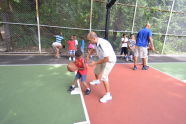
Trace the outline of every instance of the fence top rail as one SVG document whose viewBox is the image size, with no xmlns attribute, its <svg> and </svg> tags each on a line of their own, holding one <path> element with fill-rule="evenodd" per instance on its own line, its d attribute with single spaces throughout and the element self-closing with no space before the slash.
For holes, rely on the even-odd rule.
<svg viewBox="0 0 186 124">
<path fill-rule="evenodd" d="M 39 26 L 42 27 L 58 28 L 64 29 L 77 30 L 83 30 L 88 31 L 91 29 L 86 28 L 88 29 L 84 28 L 70 27 L 57 26 L 47 25 L 40 24 Z M 0 24 L 5 24 L 20 25 L 33 26 L 37 26 L 37 24 L 31 24 L 25 23 L 21 23 L 7 22 L 0 22 Z M 158 35 L 169 36 L 182 37 L 186 37 L 186 35 L 181 35 L 169 34 L 157 33 L 153 33 L 153 35 Z M 109 30 L 109 32 L 113 32 L 124 33 L 132 33 L 137 34 L 137 32 L 128 31 L 126 30 L 122 30 L 118 31 L 114 30 L 110 29 L 112 30 Z M 92 31 L 103 32 L 106 30 L 92 29 Z"/>
</svg>

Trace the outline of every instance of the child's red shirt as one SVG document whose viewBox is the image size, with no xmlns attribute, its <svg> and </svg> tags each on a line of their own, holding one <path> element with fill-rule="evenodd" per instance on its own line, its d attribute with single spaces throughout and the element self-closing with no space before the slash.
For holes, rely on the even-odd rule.
<svg viewBox="0 0 186 124">
<path fill-rule="evenodd" d="M 83 70 L 81 69 L 78 70 L 79 73 L 82 75 L 86 75 L 87 74 L 87 66 L 83 57 L 80 58 L 75 60 L 75 63 L 78 68 L 84 68 Z M 85 65 L 85 67 L 83 65 Z M 83 64 L 84 63 L 84 64 Z"/>
<path fill-rule="evenodd" d="M 73 40 L 68 40 L 67 45 L 68 43 L 68 50 L 76 50 L 76 48 L 75 41 Z"/>
</svg>

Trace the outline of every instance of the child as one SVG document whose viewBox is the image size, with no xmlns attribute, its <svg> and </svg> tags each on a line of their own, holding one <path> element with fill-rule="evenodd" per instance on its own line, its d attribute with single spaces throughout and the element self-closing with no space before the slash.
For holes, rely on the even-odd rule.
<svg viewBox="0 0 186 124">
<path fill-rule="evenodd" d="M 73 35 L 73 38 L 75 42 L 76 49 L 78 49 L 78 43 L 77 36 L 75 35 Z"/>
<path fill-rule="evenodd" d="M 85 47 L 84 37 L 81 37 L 81 44 L 80 48 L 83 54 L 84 54 L 84 45 Z"/>
<path fill-rule="evenodd" d="M 69 57 L 69 61 L 73 61 L 71 60 L 75 61 L 75 55 L 74 57 L 76 48 L 75 42 L 73 38 L 73 36 L 71 36 L 70 40 L 67 41 L 68 47 Z"/>
<path fill-rule="evenodd" d="M 73 85 L 72 84 L 69 88 L 69 91 L 73 91 L 75 89 L 75 85 L 76 85 L 78 79 L 80 79 L 86 89 L 85 91 L 85 95 L 89 95 L 91 91 L 86 82 L 87 74 L 87 67 L 85 61 L 83 57 L 83 55 L 81 51 L 82 50 L 78 50 L 75 52 L 75 56 L 76 58 L 75 63 L 78 68 L 77 74 L 76 74 Z"/>
<path fill-rule="evenodd" d="M 93 44 L 90 43 L 88 46 L 88 54 L 92 48 L 93 50 L 94 48 Z M 92 60 L 92 55 L 90 57 Z"/>
<path fill-rule="evenodd" d="M 129 49 L 129 54 L 128 52 L 129 56 L 129 61 L 133 61 L 134 52 L 136 41 L 134 34 L 132 34 L 130 35 L 131 39 L 130 38 L 128 43 Z"/>
<path fill-rule="evenodd" d="M 122 56 L 123 52 L 124 54 L 124 60 L 125 58 L 127 62 L 128 60 L 128 39 L 126 34 L 124 33 L 121 39 L 121 51 L 120 55 Z"/>
<path fill-rule="evenodd" d="M 56 41 L 52 43 L 52 47 L 54 48 L 55 52 L 55 56 L 58 58 L 60 58 L 60 50 L 62 47 L 61 41 L 64 39 L 62 35 L 63 35 L 62 31 L 59 35 L 54 35 L 55 38 L 56 36 Z"/>
</svg>

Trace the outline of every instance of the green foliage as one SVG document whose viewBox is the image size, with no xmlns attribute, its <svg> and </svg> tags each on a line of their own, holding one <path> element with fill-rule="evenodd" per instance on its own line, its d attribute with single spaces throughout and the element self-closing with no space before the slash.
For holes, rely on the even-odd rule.
<svg viewBox="0 0 186 124">
<path fill-rule="evenodd" d="M 118 2 L 122 4 L 115 4 L 111 9 L 109 28 L 115 32 L 109 32 L 109 40 L 113 46 L 116 51 L 120 51 L 119 46 L 121 37 L 123 32 L 127 32 L 128 36 L 133 29 L 136 34 L 148 21 L 152 26 L 152 32 L 156 34 L 153 36 L 154 42 L 157 53 L 161 53 L 163 46 L 165 38 L 162 34 L 166 34 L 168 23 L 170 16 L 170 12 L 173 0 L 138 0 L 137 6 L 138 5 L 135 18 L 134 29 L 133 27 L 133 20 L 136 0 L 119 0 Z M 77 35 L 80 42 L 80 36 L 85 36 L 88 32 L 88 30 L 74 29 L 75 28 L 89 29 L 90 21 L 90 0 L 39 0 L 39 16 L 41 25 L 49 25 L 40 27 L 41 33 L 41 44 L 42 48 L 50 48 L 52 43 L 56 39 L 52 36 L 60 33 L 58 32 L 63 32 L 65 40 L 64 45 L 71 35 Z M 0 15 L 1 13 L 0 21 L 14 22 L 19 23 L 33 24 L 37 25 L 35 5 L 35 0 L 5 0 L 0 2 Z M 15 25 L 13 26 L 9 25 L 10 29 L 9 30 L 11 36 L 12 44 L 14 49 L 19 48 L 26 49 L 38 46 L 37 26 L 25 26 Z M 173 35 L 186 35 L 186 0 L 176 0 L 173 13 L 171 17 L 171 21 L 168 30 L 168 34 Z M 106 3 L 102 2 L 98 2 L 94 1 L 93 4 L 92 27 L 93 31 L 96 30 L 99 37 L 104 37 L 104 31 L 97 31 L 98 30 L 104 30 L 105 26 L 106 7 Z M 185 52 L 186 45 L 185 41 L 185 37 L 170 37 L 165 41 L 164 53 L 180 52 Z M 116 32 L 114 31 L 124 31 L 122 32 Z M 175 40 L 176 42 L 176 46 L 174 46 Z M 0 24 L 1 27 L 4 24 Z M 52 26 L 58 26 L 56 27 L 50 27 Z M 73 29 L 67 29 L 68 27 Z"/>
<path fill-rule="evenodd" d="M 15 2 L 19 3 L 21 1 L 19 0 L 12 0 Z"/>
</svg>

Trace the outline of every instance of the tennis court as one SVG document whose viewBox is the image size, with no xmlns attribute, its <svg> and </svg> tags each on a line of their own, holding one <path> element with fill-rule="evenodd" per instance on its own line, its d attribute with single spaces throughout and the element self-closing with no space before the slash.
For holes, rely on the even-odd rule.
<svg viewBox="0 0 186 124">
<path fill-rule="evenodd" d="M 24 60 L 25 57 L 17 56 L 19 57 L 12 57 L 10 56 L 6 59 L 1 57 L 0 76 L 0 105 L 1 109 L 0 114 L 0 124 L 29 124 L 33 123 L 38 124 L 71 124 L 78 123 L 82 124 L 84 123 L 99 124 L 107 123 L 108 124 L 115 124 L 113 123 L 121 124 L 125 123 L 130 124 L 163 124 L 167 123 L 172 124 L 182 124 L 186 123 L 185 115 L 186 111 L 185 107 L 186 101 L 186 84 L 184 83 L 186 79 L 185 72 L 186 74 L 186 62 L 182 61 L 170 62 L 177 59 L 170 58 L 166 63 L 157 62 L 157 58 L 149 57 L 149 59 L 151 68 L 147 71 L 141 70 L 140 65 L 137 71 L 132 71 L 133 63 L 117 63 L 110 75 L 111 89 L 113 95 L 113 99 L 110 103 L 103 104 L 99 102 L 99 98 L 104 94 L 104 88 L 102 84 L 97 86 L 91 86 L 92 93 L 88 96 L 81 97 L 82 94 L 71 95 L 67 90 L 74 77 L 74 73 L 67 72 L 66 64 L 31 64 L 36 57 L 31 57 L 25 61 L 18 61 L 19 60 Z M 88 77 L 88 82 L 94 79 L 93 68 L 89 66 Z M 13 62 L 5 65 L 4 63 L 9 61 Z M 42 63 L 43 59 L 40 59 L 40 63 Z M 16 64 L 11 64 L 14 63 L 19 62 Z"/>
<path fill-rule="evenodd" d="M 0 0 L 0 124 L 186 124 L 186 73 L 186 15 L 186 0 L 87 0 Z M 90 43 L 87 38 L 87 33 L 94 31 L 100 38 L 108 39 L 118 57 L 117 62 L 112 71 L 109 78 L 113 100 L 105 104 L 100 103 L 99 99 L 106 93 L 103 84 L 90 86 L 92 93 L 86 97 L 81 89 L 81 84 L 78 84 L 78 88 L 72 93 L 67 91 L 74 78 L 74 74 L 67 71 L 66 66 L 69 62 L 69 56 L 68 41 L 73 39 L 76 43 L 76 48 L 81 48 L 85 56 L 87 55 L 88 47 Z M 141 61 L 139 60 L 138 70 L 134 71 L 132 62 L 126 62 L 120 54 L 122 40 L 124 33 L 127 37 L 128 41 L 132 39 L 131 34 L 137 36 L 138 32 L 146 25 L 151 25 L 153 43 L 155 47 L 155 51 L 151 51 L 149 46 L 149 53 L 148 64 L 151 68 L 147 71 L 141 70 Z M 87 82 L 91 81 L 95 78 L 93 73 L 94 67 L 88 67 L 88 77 Z M 58 42 L 61 44 L 54 49 L 53 43 Z M 92 55 L 94 59 L 97 60 L 96 55 Z"/>
<path fill-rule="evenodd" d="M 67 72 L 65 65 L 15 65 L 13 66 L 0 66 L 0 80 L 1 78 L 0 85 L 0 123 L 3 124 L 62 124 L 60 123 L 67 124 L 72 124 L 76 122 L 80 122 L 85 121 L 84 111 L 80 95 L 71 95 L 67 90 L 70 84 L 73 80 L 74 74 Z"/>
</svg>

